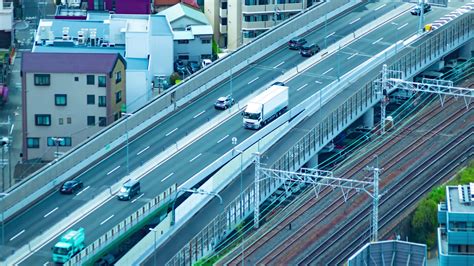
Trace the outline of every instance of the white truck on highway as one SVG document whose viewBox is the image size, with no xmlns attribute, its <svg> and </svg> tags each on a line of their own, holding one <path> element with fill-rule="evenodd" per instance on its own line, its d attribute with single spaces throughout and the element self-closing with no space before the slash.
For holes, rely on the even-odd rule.
<svg viewBox="0 0 474 266">
<path fill-rule="evenodd" d="M 243 112 L 243 124 L 245 128 L 255 129 L 259 129 L 269 122 L 283 113 L 287 109 L 288 105 L 288 101 L 289 95 L 287 86 L 276 85 L 272 85 L 271 87 L 261 93 L 249 102 Z"/>
</svg>

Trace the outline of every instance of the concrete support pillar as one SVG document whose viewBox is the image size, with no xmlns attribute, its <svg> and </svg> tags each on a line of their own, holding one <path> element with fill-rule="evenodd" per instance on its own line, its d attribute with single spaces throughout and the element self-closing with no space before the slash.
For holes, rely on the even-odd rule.
<svg viewBox="0 0 474 266">
<path fill-rule="evenodd" d="M 318 168 L 318 154 L 316 154 L 311 158 L 310 158 L 308 162 L 306 164 L 306 168 L 314 168 L 314 169 Z"/>
<path fill-rule="evenodd" d="M 374 109 L 373 107 L 369 109 L 364 113 L 364 114 L 362 118 L 363 122 L 363 125 L 367 127 L 373 128 L 374 126 Z"/>
<path fill-rule="evenodd" d="M 474 52 L 474 40 L 471 40 L 468 42 L 459 49 L 459 57 L 463 58 L 467 58 L 467 59 L 472 57 Z"/>
</svg>

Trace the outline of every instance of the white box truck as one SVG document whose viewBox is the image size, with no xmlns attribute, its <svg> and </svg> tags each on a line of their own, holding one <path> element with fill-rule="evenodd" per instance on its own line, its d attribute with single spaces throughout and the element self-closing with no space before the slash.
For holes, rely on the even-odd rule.
<svg viewBox="0 0 474 266">
<path fill-rule="evenodd" d="M 269 122 L 283 113 L 287 109 L 288 105 L 288 101 L 289 95 L 287 86 L 274 85 L 269 88 L 261 93 L 249 102 L 242 114 L 243 114 L 243 124 L 245 128 L 255 129 L 259 129 Z"/>
</svg>

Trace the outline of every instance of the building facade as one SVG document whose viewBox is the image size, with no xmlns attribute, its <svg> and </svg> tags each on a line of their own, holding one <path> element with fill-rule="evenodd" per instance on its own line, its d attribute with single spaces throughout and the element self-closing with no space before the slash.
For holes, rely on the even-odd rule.
<svg viewBox="0 0 474 266">
<path fill-rule="evenodd" d="M 439 226 L 437 234 L 438 238 L 438 258 L 440 266 L 451 265 L 474 265 L 474 182 L 468 185 L 452 186 L 446 186 L 446 202 L 438 204 L 438 220 Z"/>
<path fill-rule="evenodd" d="M 121 109 L 126 103 L 126 62 L 120 54 L 35 53 L 24 53 L 22 57 L 22 86 L 23 160 L 35 159 L 50 160 L 74 147 L 121 117 Z"/>
<path fill-rule="evenodd" d="M 119 14 L 150 14 L 151 5 L 149 0 L 88 0 L 88 10 L 101 11 L 106 11 L 113 12 Z"/>
</svg>

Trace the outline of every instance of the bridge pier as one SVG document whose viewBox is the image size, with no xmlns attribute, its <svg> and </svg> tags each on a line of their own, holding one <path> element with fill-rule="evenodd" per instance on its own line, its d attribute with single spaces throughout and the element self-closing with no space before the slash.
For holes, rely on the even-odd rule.
<svg viewBox="0 0 474 266">
<path fill-rule="evenodd" d="M 363 114 L 362 119 L 363 126 L 373 128 L 374 126 L 374 107 L 373 107 L 369 109 Z"/>
</svg>

